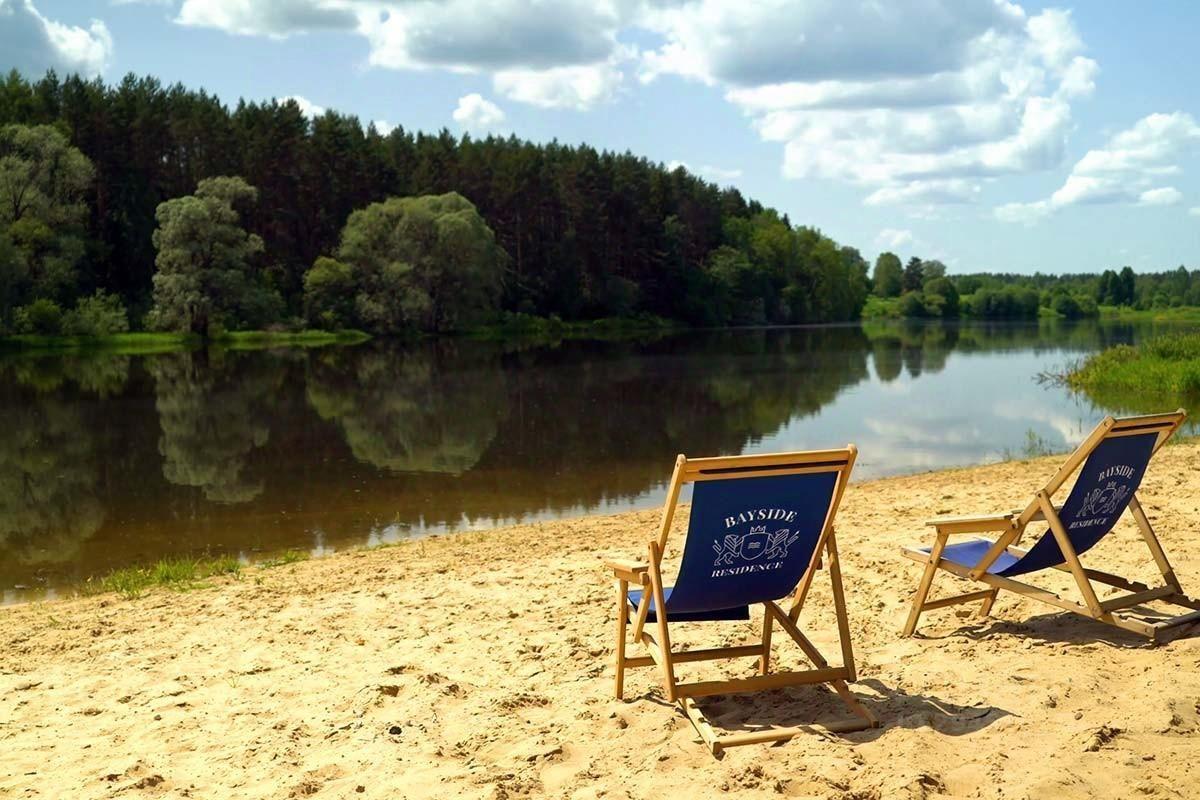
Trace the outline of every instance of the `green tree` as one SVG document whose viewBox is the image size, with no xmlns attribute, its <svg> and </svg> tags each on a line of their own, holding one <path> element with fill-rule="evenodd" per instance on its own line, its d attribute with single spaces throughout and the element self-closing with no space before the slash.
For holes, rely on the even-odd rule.
<svg viewBox="0 0 1200 800">
<path fill-rule="evenodd" d="M 922 262 L 922 273 L 923 281 L 927 284 L 932 280 L 945 277 L 947 273 L 947 268 L 945 264 L 938 260 L 926 260 Z"/>
<path fill-rule="evenodd" d="M 900 259 L 893 252 L 883 252 L 877 258 L 874 268 L 874 293 L 878 296 L 887 298 L 900 296 L 903 286 L 903 269 Z"/>
<path fill-rule="evenodd" d="M 920 258 L 913 256 L 905 266 L 902 279 L 902 287 L 905 292 L 914 291 L 919 291 L 923 288 L 924 277 L 923 263 Z"/>
<path fill-rule="evenodd" d="M 398 333 L 406 331 L 451 331 L 473 323 L 495 310 L 507 257 L 473 204 L 453 192 L 441 195 L 389 199 L 354 212 L 347 221 L 337 253 L 339 263 L 349 268 L 349 279 L 341 267 L 324 262 L 312 268 L 319 271 L 306 277 L 306 304 L 311 318 L 338 314 L 338 297 L 344 286 L 353 287 L 353 316 L 358 324 L 377 333 Z M 329 291 L 331 282 L 339 287 L 336 293 Z"/>
<path fill-rule="evenodd" d="M 63 304 L 72 300 L 78 279 L 76 267 L 84 252 L 86 209 L 84 198 L 94 176 L 93 164 L 57 129 L 47 125 L 30 126 L 11 124 L 0 127 L 0 302 L 0 322 L 4 321 L 16 305 L 43 298 Z"/>
<path fill-rule="evenodd" d="M 1135 276 L 1132 268 L 1128 266 L 1124 266 L 1121 270 L 1118 277 L 1119 281 L 1118 283 L 1119 289 L 1116 293 L 1117 304 L 1122 305 L 1134 305 L 1136 301 L 1136 293 Z"/>
<path fill-rule="evenodd" d="M 258 192 L 240 177 L 217 177 L 201 180 L 194 194 L 160 203 L 156 215 L 160 226 L 153 232 L 153 242 L 158 251 L 151 316 L 152 325 L 160 329 L 208 334 L 210 326 L 260 325 L 275 320 L 282 310 L 279 298 L 253 270 L 263 248 L 262 240 L 242 227 L 238 208 L 254 204 Z"/>
<path fill-rule="evenodd" d="M 957 289 L 952 280 L 945 277 L 937 277 L 926 282 L 924 287 L 925 305 L 927 314 L 931 316 L 939 316 L 947 319 L 958 318 L 960 310 L 960 297 Z"/>
</svg>

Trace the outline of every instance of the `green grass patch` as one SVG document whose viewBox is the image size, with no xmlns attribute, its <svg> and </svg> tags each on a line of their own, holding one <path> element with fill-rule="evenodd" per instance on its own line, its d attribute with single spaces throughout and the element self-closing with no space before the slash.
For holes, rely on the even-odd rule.
<svg viewBox="0 0 1200 800">
<path fill-rule="evenodd" d="M 258 566 L 265 569 L 273 568 L 308 560 L 310 556 L 307 552 L 290 549 L 277 556 L 258 562 Z"/>
<path fill-rule="evenodd" d="M 275 347 L 320 347 L 332 345 L 354 345 L 367 341 L 371 338 L 369 334 L 356 330 L 325 331 L 321 330 L 305 330 L 294 332 L 272 331 L 244 331 L 223 333 L 211 340 L 217 345 L 232 350 L 248 350 Z"/>
<path fill-rule="evenodd" d="M 195 334 L 136 332 L 93 337 L 24 335 L 0 337 L 0 349 L 20 351 L 92 352 L 116 355 L 151 355 L 199 348 L 206 344 L 203 338 Z M 305 330 L 296 332 L 254 331 L 226 332 L 206 341 L 209 345 L 232 350 L 250 350 L 277 347 L 314 347 L 361 344 L 371 338 L 367 333 L 354 330 L 329 331 Z"/>
<path fill-rule="evenodd" d="M 1173 333 L 1152 338 L 1137 346 L 1118 345 L 1092 355 L 1069 370 L 1063 378 L 1067 385 L 1105 406 L 1141 412 L 1163 411 L 1168 407 L 1200 397 L 1200 333 Z"/>
<path fill-rule="evenodd" d="M 1120 307 L 1112 306 L 1099 306 L 1100 318 L 1108 320 L 1131 321 L 1176 322 L 1191 322 L 1200 323 L 1200 307 L 1194 306 L 1183 306 L 1167 308 L 1137 309 L 1125 306 Z"/>
<path fill-rule="evenodd" d="M 113 334 L 104 336 L 64 336 L 20 335 L 0 337 L 0 348 L 12 350 L 39 350 L 64 352 L 99 352 L 115 355 L 147 355 L 192 349 L 203 345 L 201 337 L 190 334 L 143 332 Z"/>
<path fill-rule="evenodd" d="M 544 317 L 520 313 L 505 313 L 492 323 L 469 329 L 461 333 L 469 338 L 487 340 L 530 339 L 538 340 L 595 339 L 602 340 L 636 338 L 651 335 L 660 335 L 684 329 L 682 324 L 664 318 L 646 314 L 632 317 L 612 317 L 579 321 L 565 321 L 555 317 Z"/>
<path fill-rule="evenodd" d="M 138 599 L 153 587 L 164 587 L 179 591 L 202 588 L 204 579 L 224 575 L 239 575 L 242 568 L 241 562 L 234 556 L 220 556 L 211 558 L 167 558 L 149 565 L 135 566 L 114 570 L 101 578 L 88 580 L 84 587 L 84 594 L 111 592 L 119 593 L 127 599 Z"/>
</svg>

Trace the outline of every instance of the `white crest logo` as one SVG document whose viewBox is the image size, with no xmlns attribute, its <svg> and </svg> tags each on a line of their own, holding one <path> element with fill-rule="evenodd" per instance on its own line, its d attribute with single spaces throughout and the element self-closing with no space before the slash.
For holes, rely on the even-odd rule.
<svg viewBox="0 0 1200 800">
<path fill-rule="evenodd" d="M 1128 485 L 1119 485 L 1114 481 L 1110 481 L 1102 488 L 1096 488 L 1085 497 L 1081 510 L 1077 513 L 1077 518 L 1086 517 L 1104 517 L 1113 514 L 1121 505 L 1130 492 Z"/>
<path fill-rule="evenodd" d="M 718 555 L 713 566 L 732 565 L 738 560 L 747 561 L 755 561 L 761 558 L 768 560 L 779 560 L 787 557 L 788 549 L 800 536 L 800 532 L 792 533 L 788 528 L 780 529 L 773 533 L 768 533 L 765 526 L 752 526 L 749 532 L 741 535 L 733 534 L 725 535 L 720 544 L 713 542 L 713 549 Z"/>
</svg>

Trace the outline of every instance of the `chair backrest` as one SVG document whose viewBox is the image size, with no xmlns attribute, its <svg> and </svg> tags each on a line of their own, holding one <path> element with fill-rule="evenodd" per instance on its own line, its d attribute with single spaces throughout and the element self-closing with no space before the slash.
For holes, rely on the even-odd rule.
<svg viewBox="0 0 1200 800">
<path fill-rule="evenodd" d="M 681 566 L 666 607 L 673 612 L 696 612 L 738 607 L 782 598 L 790 592 L 814 561 L 817 550 L 832 522 L 856 454 L 852 445 L 843 450 L 714 459 L 682 459 L 673 480 L 694 483 L 691 511 Z"/>
<path fill-rule="evenodd" d="M 1111 531 L 1134 497 L 1152 457 L 1183 422 L 1184 414 L 1181 410 L 1173 414 L 1121 419 L 1106 418 L 1071 457 L 1065 466 L 1083 462 L 1074 486 L 1057 514 L 1077 556 L 1089 550 Z M 1048 530 L 1018 561 L 998 573 L 1005 576 L 1014 576 L 1063 564 L 1066 559 L 1053 532 Z M 1061 471 L 1046 489 L 1047 496 L 1064 483 L 1071 473 L 1062 476 Z"/>
</svg>

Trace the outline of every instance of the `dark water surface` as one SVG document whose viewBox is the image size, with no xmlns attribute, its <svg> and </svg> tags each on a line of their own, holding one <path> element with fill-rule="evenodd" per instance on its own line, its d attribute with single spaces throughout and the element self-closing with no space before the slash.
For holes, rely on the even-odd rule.
<svg viewBox="0 0 1200 800">
<path fill-rule="evenodd" d="M 244 352 L 210 350 L 143 357 L 11 354 L 0 359 L 0 603 L 47 597 L 94 574 L 167 556 L 232 553 L 249 559 L 289 549 L 320 552 L 458 529 L 483 528 L 514 521 L 657 506 L 676 454 L 713 455 L 858 444 L 857 480 L 1069 448 L 1107 411 L 1063 389 L 1038 385 L 1034 377 L 1116 342 L 1135 342 L 1153 331 L 1149 324 L 1028 325 L 894 326 L 879 325 L 694 333 L 637 342 L 565 342 L 556 346 L 448 340 L 412 345 L 376 342 L 352 347 Z"/>
</svg>

